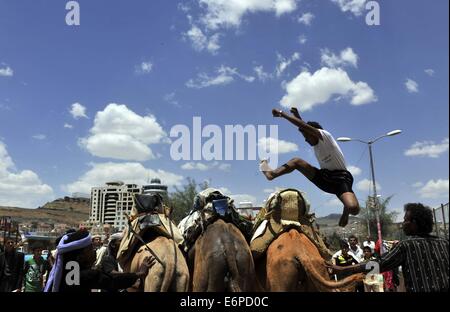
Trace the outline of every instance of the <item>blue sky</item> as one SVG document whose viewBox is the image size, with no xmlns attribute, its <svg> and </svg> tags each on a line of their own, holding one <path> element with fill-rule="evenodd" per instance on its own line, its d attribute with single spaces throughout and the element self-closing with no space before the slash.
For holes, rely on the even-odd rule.
<svg viewBox="0 0 450 312">
<path fill-rule="evenodd" d="M 259 172 L 257 161 L 173 161 L 170 156 L 169 133 L 174 124 L 183 124 L 192 127 L 192 117 L 200 116 L 204 125 L 279 125 L 280 163 L 299 156 L 317 166 L 311 149 L 295 129 L 285 121 L 272 118 L 270 109 L 298 105 L 305 119 L 318 121 L 336 137 L 344 136 L 368 140 L 395 129 L 403 129 L 402 135 L 383 139 L 374 145 L 376 177 L 383 197 L 394 195 L 390 208 L 400 211 L 406 202 L 423 202 L 433 207 L 448 202 L 448 109 L 449 105 L 448 40 L 448 1 L 380 1 L 380 26 L 367 26 L 365 0 L 260 0 L 124 1 L 80 0 L 80 26 L 68 26 L 65 22 L 67 1 L 0 1 L 0 204 L 34 208 L 49 200 L 76 192 L 85 192 L 112 179 L 140 183 L 156 175 L 172 187 L 183 183 L 187 176 L 200 181 L 209 179 L 213 186 L 222 188 L 238 201 L 250 200 L 259 205 L 276 187 L 293 187 L 305 191 L 318 216 L 341 211 L 341 206 L 332 195 L 322 193 L 297 172 L 268 183 Z M 368 147 L 355 141 L 340 144 L 355 177 L 354 190 L 363 203 L 369 193 L 370 177 Z"/>
</svg>

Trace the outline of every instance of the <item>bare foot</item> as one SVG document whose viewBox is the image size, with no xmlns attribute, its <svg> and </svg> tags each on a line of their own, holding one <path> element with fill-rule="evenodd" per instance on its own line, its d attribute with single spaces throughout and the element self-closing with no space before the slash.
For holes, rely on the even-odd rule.
<svg viewBox="0 0 450 312">
<path fill-rule="evenodd" d="M 274 176 L 273 178 L 272 170 L 269 166 L 267 160 L 262 160 L 260 163 L 260 170 L 265 176 L 269 181 L 273 180 Z"/>
<path fill-rule="evenodd" d="M 347 209 L 345 207 L 342 215 L 339 221 L 339 226 L 341 227 L 345 227 L 348 223 L 349 217 L 349 213 Z"/>
<path fill-rule="evenodd" d="M 357 215 L 360 213 L 360 209 L 359 204 L 357 207 L 349 211 L 349 214 L 356 216 Z"/>
</svg>

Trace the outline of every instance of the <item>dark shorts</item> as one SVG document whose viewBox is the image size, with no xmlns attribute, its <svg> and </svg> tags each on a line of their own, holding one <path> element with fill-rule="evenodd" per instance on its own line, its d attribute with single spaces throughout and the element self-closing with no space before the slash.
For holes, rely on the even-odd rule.
<svg viewBox="0 0 450 312">
<path fill-rule="evenodd" d="M 319 188 L 323 191 L 331 194 L 335 194 L 338 197 L 344 193 L 349 192 L 353 193 L 352 187 L 354 179 L 352 175 L 349 171 L 345 170 L 337 170 L 319 169 L 315 168 L 315 173 L 314 177 L 311 181 Z"/>
</svg>

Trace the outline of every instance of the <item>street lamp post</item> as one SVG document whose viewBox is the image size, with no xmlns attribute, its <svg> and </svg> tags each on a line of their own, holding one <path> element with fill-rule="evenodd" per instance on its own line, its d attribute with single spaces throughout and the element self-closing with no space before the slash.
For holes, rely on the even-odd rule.
<svg viewBox="0 0 450 312">
<path fill-rule="evenodd" d="M 380 212 L 377 193 L 375 176 L 373 156 L 372 149 L 372 145 L 379 140 L 385 137 L 394 136 L 401 133 L 401 130 L 395 130 L 390 132 L 375 139 L 368 141 L 364 141 L 359 139 L 355 139 L 347 137 L 341 137 L 337 139 L 337 141 L 346 142 L 353 141 L 357 141 L 368 145 L 369 149 L 370 161 L 372 179 L 373 189 L 373 195 L 375 208 L 375 212 L 377 225 L 378 239 L 380 242 L 380 254 L 382 254 L 382 240 L 381 229 L 380 216 Z"/>
</svg>

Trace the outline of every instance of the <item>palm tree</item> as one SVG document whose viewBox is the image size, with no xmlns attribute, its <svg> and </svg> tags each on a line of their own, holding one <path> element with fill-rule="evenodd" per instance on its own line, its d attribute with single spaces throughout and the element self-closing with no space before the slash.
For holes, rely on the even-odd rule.
<svg viewBox="0 0 450 312">
<path fill-rule="evenodd" d="M 171 218 L 177 223 L 183 219 L 193 207 L 194 199 L 198 192 L 204 190 L 209 187 L 208 182 L 198 183 L 193 179 L 187 177 L 187 184 L 183 185 L 182 189 L 175 187 L 175 192 L 169 193 L 169 206 L 171 206 L 173 210 L 172 211 Z"/>
</svg>

